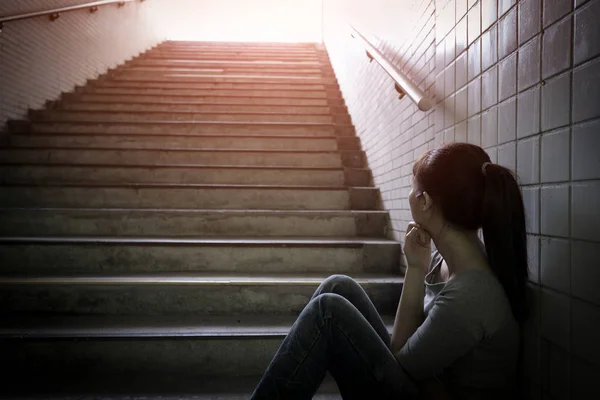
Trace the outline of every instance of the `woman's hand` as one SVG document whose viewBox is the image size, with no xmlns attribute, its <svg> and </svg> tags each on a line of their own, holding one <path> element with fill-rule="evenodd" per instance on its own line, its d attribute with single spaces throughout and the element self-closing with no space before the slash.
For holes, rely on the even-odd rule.
<svg viewBox="0 0 600 400">
<path fill-rule="evenodd" d="M 410 222 L 407 228 L 407 232 L 405 238 L 404 251 L 408 264 L 408 268 L 421 268 L 426 274 L 427 272 L 431 258 L 431 236 L 415 222 Z"/>
</svg>

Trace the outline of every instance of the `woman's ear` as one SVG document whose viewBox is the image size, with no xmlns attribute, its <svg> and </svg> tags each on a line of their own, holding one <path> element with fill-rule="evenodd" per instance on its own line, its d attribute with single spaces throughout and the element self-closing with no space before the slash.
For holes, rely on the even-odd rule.
<svg viewBox="0 0 600 400">
<path fill-rule="evenodd" d="M 424 212 L 431 210 L 433 207 L 433 201 L 431 197 L 428 193 L 424 191 L 424 192 L 421 193 L 421 199 L 420 203 L 421 209 Z"/>
</svg>

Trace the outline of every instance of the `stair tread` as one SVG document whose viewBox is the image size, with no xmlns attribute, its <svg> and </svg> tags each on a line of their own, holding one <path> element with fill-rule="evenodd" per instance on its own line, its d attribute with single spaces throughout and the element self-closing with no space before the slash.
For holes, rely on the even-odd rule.
<svg viewBox="0 0 600 400">
<path fill-rule="evenodd" d="M 46 151 L 50 150 L 73 151 L 91 151 L 106 152 L 110 151 L 131 152 L 140 151 L 147 152 L 151 151 L 166 152 L 194 152 L 227 153 L 282 153 L 303 154 L 307 153 L 314 154 L 331 154 L 354 153 L 360 153 L 360 150 L 303 150 L 285 149 L 281 150 L 277 149 L 249 149 L 197 148 L 143 148 L 137 148 L 133 147 L 123 148 L 104 148 L 82 147 L 50 147 L 21 146 L 17 147 L 6 147 L 0 148 L 0 151 Z"/>
<path fill-rule="evenodd" d="M 129 136 L 136 137 L 147 137 L 156 138 L 165 137 L 169 138 L 174 137 L 197 138 L 223 138 L 223 134 L 205 134 L 201 133 L 185 134 L 172 133 L 158 134 L 153 134 L 133 133 L 125 135 L 126 134 L 111 134 L 85 133 L 71 133 L 67 132 L 63 133 L 56 133 L 22 132 L 11 136 L 14 137 L 20 137 L 18 136 L 33 137 L 38 136 L 45 137 L 50 136 L 54 137 L 59 136 L 75 137 L 80 136 L 112 137 L 121 138 Z M 331 135 L 312 136 L 300 135 L 286 135 L 266 134 L 262 135 L 242 134 L 236 133 L 238 134 L 228 134 L 226 138 L 243 138 L 270 139 L 285 139 L 308 140 L 330 140 L 337 139 L 339 136 Z M 242 148 L 238 150 L 246 150 Z"/>
<path fill-rule="evenodd" d="M 304 166 L 248 165 L 190 164 L 107 164 L 93 163 L 77 164 L 61 162 L 57 163 L 51 162 L 16 162 L 2 163 L 0 160 L 0 168 L 7 167 L 38 167 L 42 168 L 61 167 L 88 168 L 143 168 L 156 169 L 160 168 L 167 169 L 240 169 L 245 170 L 249 169 L 256 170 L 294 170 L 321 171 L 341 171 L 347 168 L 351 170 L 367 170 L 366 168 L 340 167 L 310 167 Z"/>
<path fill-rule="evenodd" d="M 36 243 L 59 244 L 79 243 L 102 244 L 126 244 L 171 245 L 193 245 L 197 246 L 234 245 L 257 246 L 327 246 L 331 247 L 342 246 L 381 245 L 399 245 L 399 242 L 390 239 L 355 237 L 338 237 L 334 238 L 312 237 L 274 238 L 236 237 L 212 237 L 190 238 L 178 238 L 166 237 L 162 238 L 152 237 L 128 237 L 90 236 L 56 237 L 42 236 L 23 237 L 15 236 L 13 237 L 0 237 L 0 243 Z"/>
<path fill-rule="evenodd" d="M 103 122 L 95 121 L 35 121 L 21 120 L 20 123 L 35 125 L 42 124 L 66 124 L 64 123 L 75 125 L 117 125 L 121 124 L 126 125 L 209 125 L 261 126 L 280 126 L 284 127 L 297 126 L 301 126 L 305 127 L 316 126 L 320 127 L 325 126 L 354 126 L 350 124 L 342 124 L 315 122 L 281 122 L 249 121 L 197 121 L 155 120 L 133 121 L 101 121 Z"/>
<path fill-rule="evenodd" d="M 181 316 L 175 317 L 163 316 L 159 317 L 153 316 L 59 316 L 5 318 L 0 329 L 0 338 L 128 338 L 155 337 L 159 338 L 190 337 L 247 337 L 258 336 L 262 337 L 271 336 L 279 337 L 287 334 L 297 317 L 293 315 L 260 315 L 256 316 L 248 315 L 231 315 L 229 316 Z M 394 322 L 394 315 L 383 315 L 382 318 L 390 333 Z"/>
<path fill-rule="evenodd" d="M 267 189 L 290 190 L 321 190 L 344 191 L 349 189 L 349 187 L 343 186 L 324 186 L 302 185 L 265 185 L 231 184 L 203 184 L 155 183 L 123 183 L 119 182 L 111 183 L 79 182 L 47 182 L 34 184 L 26 182 L 20 183 L 14 182 L 0 184 L 0 187 L 78 187 L 101 188 L 158 188 L 181 189 Z M 376 190 L 374 187 L 352 187 L 352 189 L 365 189 Z"/>
<path fill-rule="evenodd" d="M 190 214 L 199 215 L 203 214 L 210 215 L 236 215 L 271 216 L 275 215 L 288 216 L 296 216 L 300 215 L 307 216 L 345 216 L 368 215 L 387 215 L 389 211 L 381 210 L 254 210 L 232 209 L 146 209 L 120 208 L 71 208 L 57 207 L 23 208 L 14 208 L 0 207 L 0 212 L 6 213 L 9 212 L 71 212 L 80 214 L 87 213 L 111 213 L 115 214 L 119 213 L 132 214 L 161 213 L 176 214 Z"/>
</svg>

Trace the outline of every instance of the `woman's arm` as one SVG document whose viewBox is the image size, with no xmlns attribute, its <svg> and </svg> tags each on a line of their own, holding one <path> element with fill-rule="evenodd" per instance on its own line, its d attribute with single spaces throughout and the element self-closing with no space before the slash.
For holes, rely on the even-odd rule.
<svg viewBox="0 0 600 400">
<path fill-rule="evenodd" d="M 424 321 L 424 279 L 426 274 L 424 269 L 420 267 L 412 267 L 409 265 L 406 272 L 400 300 L 396 314 L 392 333 L 391 344 L 391 350 L 393 354 L 398 353 L 408 339 Z"/>
<path fill-rule="evenodd" d="M 395 355 L 404 346 L 408 339 L 424 321 L 424 281 L 431 258 L 431 239 L 428 233 L 423 230 L 416 223 L 412 222 L 408 224 L 405 240 L 404 251 L 406 256 L 407 264 L 407 268 L 405 276 L 400 300 L 395 318 L 391 342 L 391 350 Z"/>
</svg>

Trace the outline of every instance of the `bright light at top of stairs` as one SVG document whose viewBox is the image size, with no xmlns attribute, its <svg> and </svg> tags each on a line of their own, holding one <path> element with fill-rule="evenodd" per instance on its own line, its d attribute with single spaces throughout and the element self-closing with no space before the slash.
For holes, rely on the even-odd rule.
<svg viewBox="0 0 600 400">
<path fill-rule="evenodd" d="M 178 7 L 171 10 L 173 23 L 169 24 L 167 35 L 169 40 L 259 42 L 322 42 L 322 0 L 203 0 L 185 0 L 178 3 Z"/>
</svg>

